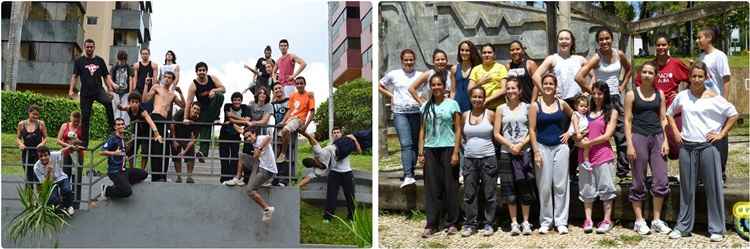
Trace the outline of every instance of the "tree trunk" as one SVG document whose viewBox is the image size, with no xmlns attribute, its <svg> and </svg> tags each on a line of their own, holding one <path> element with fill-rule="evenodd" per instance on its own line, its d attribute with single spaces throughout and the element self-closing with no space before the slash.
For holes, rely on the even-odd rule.
<svg viewBox="0 0 750 249">
<path fill-rule="evenodd" d="M 30 8 L 31 2 L 12 2 L 11 13 L 9 23 L 9 27 L 6 46 L 3 47 L 3 74 L 4 90 L 15 91 L 16 89 L 18 70 L 20 55 L 20 49 L 23 25 Z"/>
</svg>

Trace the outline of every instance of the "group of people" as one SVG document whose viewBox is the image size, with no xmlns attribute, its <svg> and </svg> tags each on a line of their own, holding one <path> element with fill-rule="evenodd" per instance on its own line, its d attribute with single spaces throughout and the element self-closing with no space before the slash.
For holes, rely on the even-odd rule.
<svg viewBox="0 0 750 249">
<path fill-rule="evenodd" d="M 192 176 L 195 159 L 202 161 L 209 151 L 212 123 L 218 120 L 224 99 L 225 85 L 214 75 L 208 75 L 208 65 L 202 61 L 195 65 L 196 78 L 190 85 L 185 98 L 178 84 L 180 77 L 180 65 L 176 63 L 176 53 L 167 50 L 164 64 L 160 65 L 150 60 L 150 51 L 147 47 L 140 50 L 140 61 L 128 66 L 126 52 L 120 51 L 117 56 L 117 63 L 109 70 L 103 59 L 94 54 L 95 42 L 88 38 L 84 43 L 85 54 L 74 61 L 74 69 L 70 82 L 69 95 L 74 98 L 76 82 L 80 79 L 80 111 L 71 112 L 71 121 L 60 126 L 57 142 L 64 149 L 52 152 L 46 146 L 47 129 L 40 117 L 40 108 L 32 104 L 28 109 L 29 118 L 18 123 L 16 143 L 22 151 L 22 162 L 26 169 L 26 180 L 31 183 L 50 178 L 61 191 L 54 200 L 61 203 L 60 207 L 70 214 L 74 213 L 71 182 L 68 176 L 72 176 L 73 159 L 82 164 L 84 151 L 88 148 L 91 107 L 94 101 L 101 103 L 105 108 L 110 129 L 114 132 L 107 138 L 100 154 L 108 157 L 107 174 L 113 184 L 109 186 L 103 185 L 98 199 L 129 197 L 132 193 L 131 185 L 145 180 L 149 175 L 145 169 L 150 160 L 152 182 L 165 181 L 170 158 L 174 161 L 177 183 L 182 182 L 182 160 L 187 164 L 187 183 L 194 183 Z M 288 52 L 289 42 L 283 38 L 278 44 L 283 55 L 275 61 L 271 58 L 270 47 L 266 47 L 264 57 L 260 58 L 255 69 L 250 68 L 255 74 L 251 89 L 255 99 L 248 105 L 242 104 L 243 94 L 237 91 L 231 95 L 231 102 L 223 105 L 224 117 L 220 134 L 221 182 L 228 185 L 249 181 L 247 194 L 263 208 L 263 221 L 270 221 L 274 209 L 263 200 L 256 190 L 278 174 L 277 164 L 290 163 L 283 151 L 287 149 L 290 137 L 298 131 L 305 131 L 312 120 L 315 106 L 313 93 L 305 90 L 306 80 L 300 75 L 306 64 L 300 57 Z M 125 139 L 125 128 L 131 124 L 136 125 L 133 142 L 128 144 Z M 278 126 L 281 142 L 273 145 L 273 130 Z M 289 178 L 273 179 L 273 184 L 283 186 L 289 183 Z M 142 158 L 140 167 L 134 167 L 134 157 L 139 150 Z M 244 144 L 243 151 L 239 152 L 240 144 Z M 76 179 L 78 189 L 81 179 Z M 181 109 L 173 112 L 176 105 Z M 194 148 L 200 144 L 200 151 Z"/>
<path fill-rule="evenodd" d="M 415 167 L 422 163 L 424 168 L 426 223 L 422 237 L 428 237 L 445 227 L 449 235 L 459 233 L 459 178 L 464 186 L 463 207 L 465 218 L 461 235 L 470 236 L 478 232 L 485 236 L 494 234 L 497 184 L 510 215 L 511 235 L 532 235 L 529 213 L 533 202 L 539 202 L 540 212 L 538 233 L 545 234 L 555 227 L 559 234 L 567 234 L 571 182 L 578 185 L 578 196 L 584 205 L 583 232 L 606 233 L 612 229 L 612 203 L 615 196 L 615 175 L 623 182 L 632 181 L 628 196 L 635 214 L 634 230 L 643 235 L 651 233 L 667 234 L 674 239 L 690 235 L 693 230 L 696 186 L 701 178 L 706 194 L 710 241 L 723 241 L 725 213 L 723 194 L 728 134 L 738 117 L 735 107 L 726 100 L 730 73 L 726 55 L 711 45 L 717 36 L 711 29 L 701 30 L 697 42 L 704 53 L 689 66 L 669 55 L 669 40 L 665 35 L 656 38 L 656 59 L 638 67 L 634 86 L 629 90 L 631 63 L 623 52 L 612 47 L 614 34 L 605 28 L 595 34 L 598 49 L 589 59 L 575 54 L 575 35 L 567 29 L 557 32 L 557 53 L 547 56 L 539 66 L 527 56 L 523 45 L 519 40 L 510 43 L 511 60 L 506 66 L 496 62 L 495 49 L 491 44 L 476 46 L 469 40 L 458 44 L 456 65 L 449 65 L 446 52 L 438 49 L 432 55 L 433 69 L 421 73 L 414 68 L 416 54 L 410 48 L 400 51 L 401 68 L 388 72 L 380 81 L 380 92 L 391 99 L 394 122 L 401 148 L 401 162 L 404 172 L 401 188 L 415 184 Z M 669 194 L 667 158 L 679 159 L 680 209 L 676 224 L 672 229 L 660 218 L 664 199 Z M 653 201 L 653 217 L 649 228 L 641 209 L 647 196 L 646 177 L 647 166 L 652 176 L 650 191 Z M 603 220 L 594 226 L 591 207 L 597 199 L 603 202 Z M 520 204 L 522 221 L 519 225 L 517 208 Z"/>
</svg>

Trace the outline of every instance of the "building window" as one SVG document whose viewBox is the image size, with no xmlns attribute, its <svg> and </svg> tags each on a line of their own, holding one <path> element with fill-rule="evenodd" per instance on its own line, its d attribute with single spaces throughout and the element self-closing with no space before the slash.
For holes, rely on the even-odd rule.
<svg viewBox="0 0 750 249">
<path fill-rule="evenodd" d="M 13 3 L 9 1 L 5 1 L 1 3 L 2 7 L 2 19 L 9 19 L 11 14 L 12 4 Z"/>
<path fill-rule="evenodd" d="M 35 52 L 35 50 L 33 44 L 28 42 L 22 42 L 20 48 L 20 60 L 25 61 L 32 61 L 36 59 Z"/>
<path fill-rule="evenodd" d="M 361 43 L 360 38 L 349 38 L 348 40 L 347 38 L 348 48 L 351 49 L 360 49 L 361 47 Z"/>
<path fill-rule="evenodd" d="M 87 16 L 87 24 L 90 25 L 96 25 L 98 21 L 98 17 L 94 16 Z"/>
<path fill-rule="evenodd" d="M 347 18 L 355 18 L 359 19 L 359 7 L 348 7 L 347 6 L 346 11 Z"/>
<path fill-rule="evenodd" d="M 363 54 L 362 52 L 362 63 L 363 67 L 366 65 L 371 65 L 372 63 L 372 50 L 370 46 Z"/>
<path fill-rule="evenodd" d="M 371 26 L 372 21 L 372 17 L 371 13 L 373 12 L 368 12 L 362 20 L 362 31 L 371 33 L 372 31 L 372 24 Z"/>
</svg>

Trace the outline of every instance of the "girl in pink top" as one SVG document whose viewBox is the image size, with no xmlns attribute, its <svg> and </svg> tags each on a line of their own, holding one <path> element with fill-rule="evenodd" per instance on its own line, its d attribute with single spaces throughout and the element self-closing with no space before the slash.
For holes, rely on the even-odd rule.
<svg viewBox="0 0 750 249">
<path fill-rule="evenodd" d="M 615 157 L 609 141 L 613 134 L 616 126 L 618 112 L 610 103 L 609 87 L 604 81 L 597 81 L 592 88 L 592 108 L 588 115 L 588 133 L 586 137 L 580 138 L 577 145 L 585 150 L 578 150 L 578 160 L 579 164 L 583 163 L 583 151 L 588 149 L 590 161 L 592 167 L 590 171 L 579 167 L 579 197 L 584 203 L 585 221 L 583 227 L 585 233 L 593 232 L 593 223 L 591 218 L 593 202 L 598 198 L 603 202 L 604 218 L 596 228 L 596 233 L 606 233 L 614 227 L 611 221 L 612 203 L 616 196 L 612 173 Z"/>
</svg>

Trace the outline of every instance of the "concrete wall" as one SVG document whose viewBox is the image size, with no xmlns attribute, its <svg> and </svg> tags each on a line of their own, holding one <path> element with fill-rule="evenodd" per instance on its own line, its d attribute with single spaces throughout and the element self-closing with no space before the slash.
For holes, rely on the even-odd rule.
<svg viewBox="0 0 750 249">
<path fill-rule="evenodd" d="M 732 74 L 730 84 L 729 97 L 729 101 L 734 104 L 738 112 L 742 114 L 746 114 L 750 113 L 750 70 L 747 68 L 731 68 L 730 70 Z"/>
<path fill-rule="evenodd" d="M 97 24 L 93 25 L 88 25 L 85 17 L 83 25 L 84 26 L 86 39 L 87 38 L 93 39 L 97 45 L 94 53 L 100 56 L 107 62 L 110 61 L 110 46 L 112 46 L 114 37 L 112 27 L 112 11 L 116 3 L 112 2 L 89 2 L 86 8 L 86 17 L 91 16 L 97 16 Z"/>
</svg>

